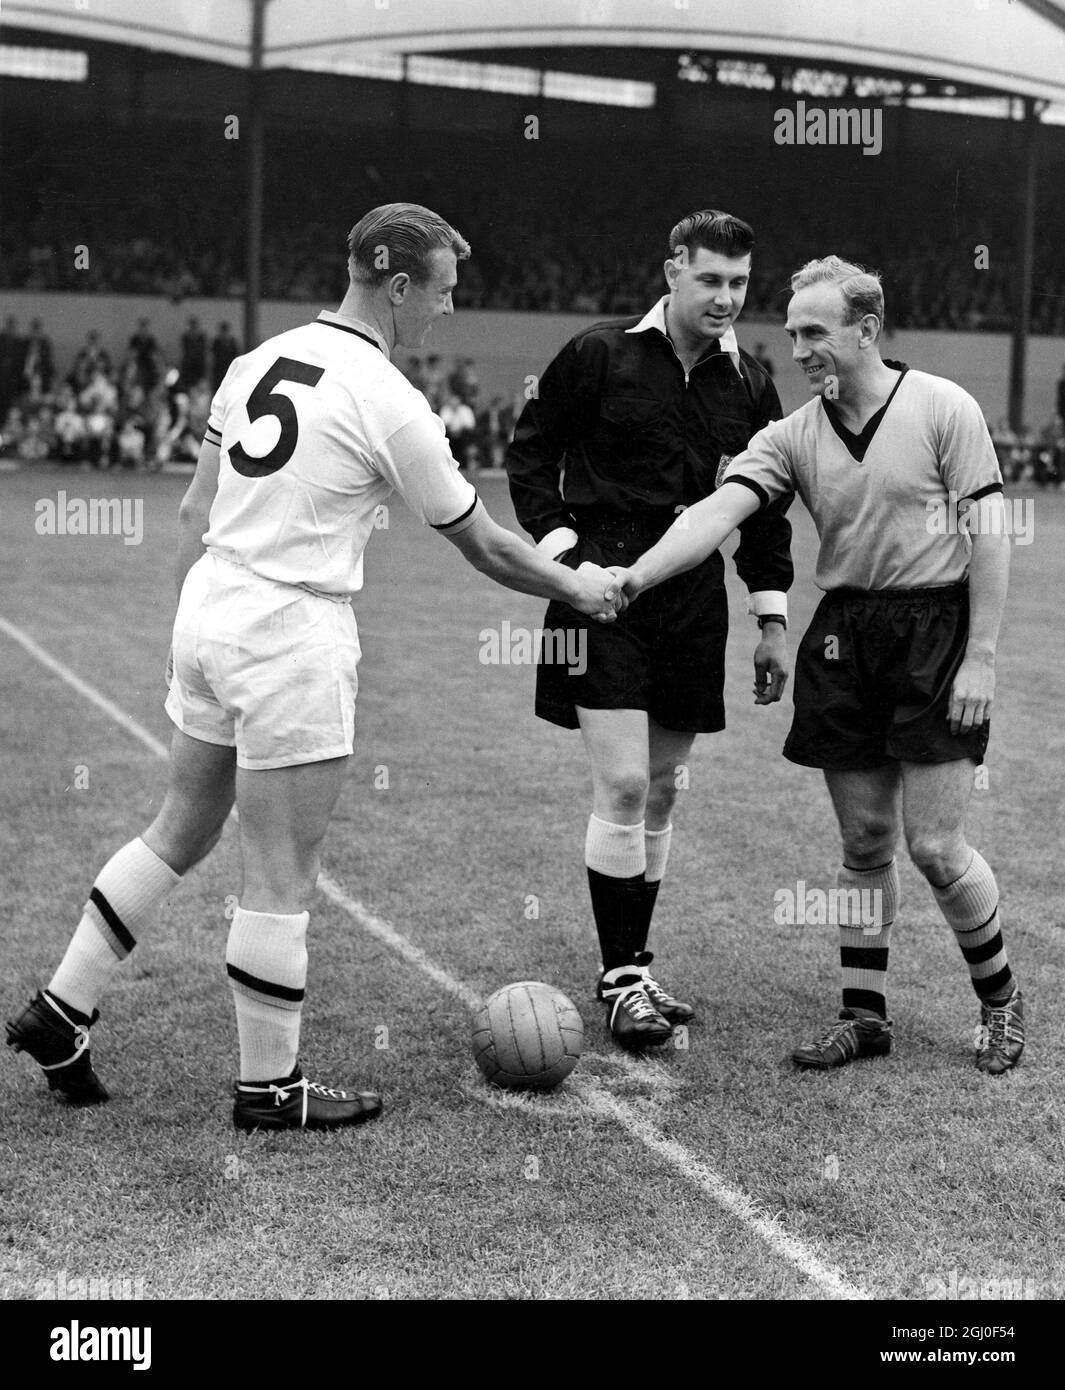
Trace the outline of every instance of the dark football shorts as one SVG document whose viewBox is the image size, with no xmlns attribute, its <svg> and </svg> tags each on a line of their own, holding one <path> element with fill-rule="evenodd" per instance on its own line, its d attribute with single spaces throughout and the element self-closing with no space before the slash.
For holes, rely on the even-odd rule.
<svg viewBox="0 0 1065 1390">
<path fill-rule="evenodd" d="M 702 564 L 643 593 L 612 623 L 600 623 L 555 600 L 548 605 L 538 659 L 535 712 L 539 717 L 567 728 L 579 727 L 576 709 L 643 709 L 664 728 L 680 732 L 716 732 L 726 727 L 723 694 L 728 612 L 722 557 L 715 552 Z M 559 560 L 574 570 L 582 563 L 629 566 L 654 543 L 675 518 L 672 514 L 659 524 L 605 518 L 602 523 L 579 522 L 579 543 Z"/>
<path fill-rule="evenodd" d="M 969 631 L 969 601 L 966 583 L 941 587 L 872 591 L 837 589 L 824 594 L 796 656 L 793 725 L 784 747 L 784 756 L 795 763 L 830 770 L 862 770 L 897 762 L 940 763 L 968 757 L 981 764 L 988 743 L 989 722 L 966 734 L 952 735 L 948 720 L 952 683 L 964 656 Z"/>
</svg>

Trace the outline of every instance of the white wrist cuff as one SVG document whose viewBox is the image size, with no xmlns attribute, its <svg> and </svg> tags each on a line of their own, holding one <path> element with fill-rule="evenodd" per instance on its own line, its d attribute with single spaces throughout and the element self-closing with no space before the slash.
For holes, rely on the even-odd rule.
<svg viewBox="0 0 1065 1390">
<path fill-rule="evenodd" d="M 549 559 L 556 559 L 567 550 L 576 545 L 579 538 L 577 533 L 570 527 L 563 526 L 556 528 L 543 537 L 536 545 L 536 549 Z"/>
<path fill-rule="evenodd" d="M 786 593 L 781 591 L 757 591 L 749 594 L 747 610 L 748 614 L 757 617 L 772 614 L 778 614 L 787 620 L 788 614 Z"/>
</svg>

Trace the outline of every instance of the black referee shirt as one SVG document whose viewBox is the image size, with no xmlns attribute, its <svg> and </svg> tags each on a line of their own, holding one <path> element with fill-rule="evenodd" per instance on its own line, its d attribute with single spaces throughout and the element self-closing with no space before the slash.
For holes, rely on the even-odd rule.
<svg viewBox="0 0 1065 1390">
<path fill-rule="evenodd" d="M 544 372 L 536 395 L 523 409 L 505 459 L 518 522 L 538 541 L 558 527 L 573 527 L 579 534 L 593 517 L 597 523 L 664 516 L 711 494 L 727 461 L 744 450 L 753 434 L 783 413 L 772 380 L 752 356 L 740 351 L 740 370 L 715 341 L 687 375 L 669 338 L 655 326 L 632 332 L 644 319 L 636 316 L 593 326 L 569 341 Z M 741 540 L 735 556 L 737 570 L 750 591 L 788 591 L 794 578 L 790 552 L 791 528 L 785 514 L 791 498 L 785 496 L 747 519 L 740 527 Z"/>
</svg>

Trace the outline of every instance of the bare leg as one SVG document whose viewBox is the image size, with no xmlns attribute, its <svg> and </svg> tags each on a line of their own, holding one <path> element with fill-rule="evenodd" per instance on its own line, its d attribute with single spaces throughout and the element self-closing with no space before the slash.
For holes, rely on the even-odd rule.
<svg viewBox="0 0 1065 1390">
<path fill-rule="evenodd" d="M 593 784 L 593 815 L 614 825 L 636 826 L 644 821 L 649 785 L 649 718 L 644 710 L 586 710 L 577 710 L 582 735 L 591 764 Z"/>
<path fill-rule="evenodd" d="M 825 770 L 825 779 L 836 813 L 841 835 L 844 863 L 856 869 L 868 869 L 893 857 L 900 828 L 899 799 L 901 780 L 898 766 L 894 764 L 882 768 L 847 771 Z"/>
<path fill-rule="evenodd" d="M 171 739 L 169 781 L 162 807 L 142 837 L 146 845 L 178 874 L 182 875 L 207 855 L 218 841 L 234 800 L 235 749 L 196 740 L 176 728 Z"/>
<path fill-rule="evenodd" d="M 645 824 L 648 832 L 658 832 L 668 828 L 677 795 L 677 770 L 689 757 L 696 734 L 666 729 L 648 717 L 650 784 L 646 804 Z"/>
<path fill-rule="evenodd" d="M 305 910 L 316 885 L 320 862 L 320 850 L 351 759 L 343 757 L 291 767 L 251 771 L 238 768 L 236 782 L 243 861 L 242 906 L 253 912 L 295 914 Z"/>
<path fill-rule="evenodd" d="M 964 819 L 973 787 L 973 763 L 967 757 L 950 763 L 930 764 L 902 764 L 903 792 L 903 812 L 907 844 L 913 861 L 933 887 L 942 887 L 960 878 L 968 866 L 974 852 L 964 836 Z"/>
</svg>

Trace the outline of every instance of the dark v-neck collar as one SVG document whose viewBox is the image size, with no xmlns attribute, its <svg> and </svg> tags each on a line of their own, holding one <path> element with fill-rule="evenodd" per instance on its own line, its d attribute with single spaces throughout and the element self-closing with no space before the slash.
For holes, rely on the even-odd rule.
<svg viewBox="0 0 1065 1390">
<path fill-rule="evenodd" d="M 337 315 L 326 317 L 327 311 L 321 311 L 314 323 L 319 325 L 326 326 L 349 333 L 362 339 L 378 350 L 384 352 L 382 341 L 376 335 L 363 331 L 350 322 L 340 322 Z M 367 329 L 370 325 L 364 325 Z"/>
<path fill-rule="evenodd" d="M 860 432 L 854 433 L 843 424 L 835 407 L 822 396 L 821 401 L 824 410 L 835 432 L 845 445 L 856 462 L 862 462 L 879 426 L 883 419 L 909 368 L 905 363 L 884 362 L 890 367 L 899 369 L 900 374 L 889 396 L 882 406 L 872 415 Z"/>
</svg>

